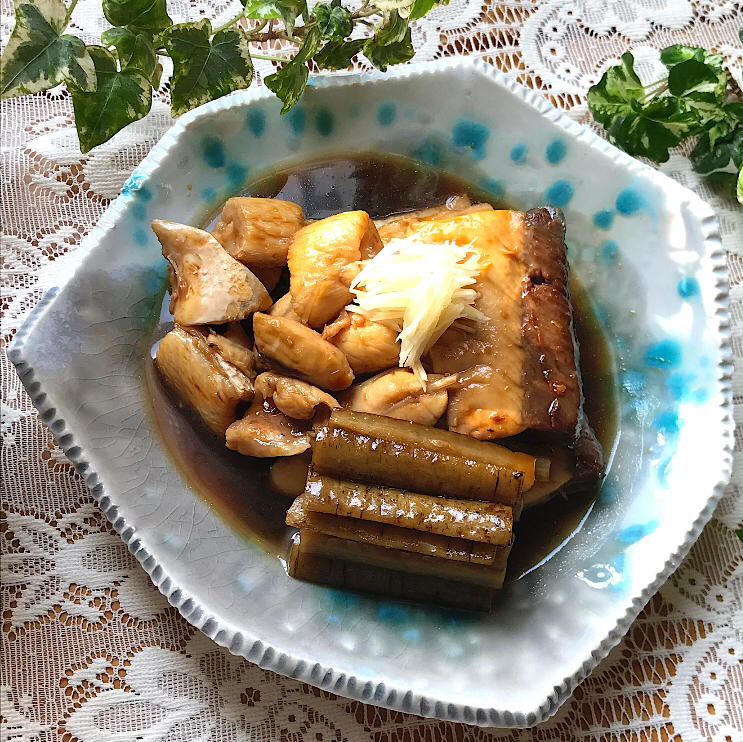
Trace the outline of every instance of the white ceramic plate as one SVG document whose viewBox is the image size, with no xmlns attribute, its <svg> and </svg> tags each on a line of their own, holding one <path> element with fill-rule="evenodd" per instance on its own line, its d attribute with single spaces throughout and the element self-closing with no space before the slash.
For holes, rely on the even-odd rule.
<svg viewBox="0 0 743 742">
<path fill-rule="evenodd" d="M 650 596 L 679 563 L 710 516 L 730 474 L 732 433 L 726 267 L 712 210 L 686 189 L 625 155 L 559 113 L 537 95 L 480 62 L 458 59 L 401 68 L 391 73 L 317 79 L 291 114 L 280 118 L 278 102 L 265 90 L 241 93 L 210 103 L 182 117 L 138 168 L 81 249 L 86 256 L 72 278 L 44 298 L 15 337 L 10 354 L 35 405 L 129 547 L 167 598 L 187 619 L 229 650 L 265 667 L 346 696 L 413 713 L 482 725 L 525 726 L 547 718 L 620 638 Z M 198 224 L 251 176 L 297 161 L 341 151 L 391 152 L 407 155 L 461 174 L 521 209 L 551 203 L 565 210 L 571 264 L 601 316 L 618 371 L 621 422 L 610 473 L 583 528 L 557 557 L 505 590 L 492 616 L 456 614 L 338 592 L 289 579 L 278 560 L 232 530 L 191 490 L 166 453 L 148 412 L 142 372 L 165 275 L 165 262 L 148 224 L 151 217 Z"/>
</svg>

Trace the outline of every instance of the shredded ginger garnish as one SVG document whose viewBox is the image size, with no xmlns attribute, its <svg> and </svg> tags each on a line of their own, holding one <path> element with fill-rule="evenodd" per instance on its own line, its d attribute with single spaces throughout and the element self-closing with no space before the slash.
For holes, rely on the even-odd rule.
<svg viewBox="0 0 743 742">
<path fill-rule="evenodd" d="M 461 246 L 451 241 L 429 244 L 414 236 L 390 239 L 386 246 L 373 258 L 362 263 L 362 269 L 350 286 L 356 301 L 346 309 L 397 329 L 401 348 L 399 366 L 411 368 L 421 382 L 425 382 L 427 376 L 420 359 L 435 343 L 448 327 L 457 320 L 462 319 L 480 322 L 487 320 L 486 316 L 472 306 L 478 295 L 471 286 L 485 267 L 479 255 L 469 246 Z"/>
</svg>

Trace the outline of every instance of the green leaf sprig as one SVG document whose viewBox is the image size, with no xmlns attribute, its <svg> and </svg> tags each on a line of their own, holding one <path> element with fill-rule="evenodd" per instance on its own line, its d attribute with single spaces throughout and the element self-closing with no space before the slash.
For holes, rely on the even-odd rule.
<svg viewBox="0 0 743 742">
<path fill-rule="evenodd" d="M 295 106 L 307 84 L 311 64 L 320 69 L 336 70 L 348 68 L 360 52 L 379 70 L 410 60 L 415 55 L 409 23 L 450 0 L 366 0 L 358 10 L 349 10 L 338 0 L 317 3 L 310 14 L 305 0 L 241 0 L 242 10 L 221 27 L 213 28 L 209 19 L 174 24 L 167 11 L 165 0 L 101 0 L 103 13 L 112 27 L 101 34 L 101 45 L 87 45 L 77 36 L 65 33 L 78 0 L 66 6 L 62 0 L 15 0 L 15 27 L 0 58 L 0 99 L 41 92 L 64 83 L 70 92 L 82 152 L 89 151 L 150 111 L 153 91 L 159 88 L 162 72 L 161 57 L 170 57 L 174 66 L 170 87 L 172 115 L 176 117 L 197 106 L 250 85 L 254 78 L 253 59 L 262 59 L 280 63 L 281 67 L 264 82 L 283 101 L 282 114 Z M 276 40 L 296 45 L 292 57 L 266 56 L 257 45 Z M 246 18 L 257 21 L 253 28 L 245 29 L 240 23 Z"/>
<path fill-rule="evenodd" d="M 724 65 L 724 57 L 700 48 L 676 44 L 661 50 L 661 60 L 668 71 L 667 76 L 649 85 L 643 85 L 634 69 L 634 57 L 629 51 L 622 56 L 621 63 L 608 69 L 598 84 L 588 90 L 588 106 L 595 120 L 604 126 L 610 141 L 633 156 L 641 156 L 658 163 L 669 160 L 669 151 L 691 137 L 698 138 L 690 156 L 691 163 L 696 171 L 730 188 L 739 202 L 743 205 L 743 100 L 740 90 Z M 743 43 L 743 28 L 739 34 Z"/>
</svg>

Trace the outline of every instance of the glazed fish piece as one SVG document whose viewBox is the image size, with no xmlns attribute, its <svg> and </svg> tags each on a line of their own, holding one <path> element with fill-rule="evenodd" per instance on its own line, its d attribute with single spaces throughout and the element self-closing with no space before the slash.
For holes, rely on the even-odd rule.
<svg viewBox="0 0 743 742">
<path fill-rule="evenodd" d="M 358 542 L 373 544 L 387 548 L 414 552 L 451 560 L 481 564 L 494 564 L 500 569 L 505 568 L 510 546 L 501 547 L 490 544 L 436 534 L 373 521 L 364 521 L 332 514 L 309 511 L 304 509 L 302 499 L 297 498 L 287 512 L 286 524 L 301 529 L 313 530 L 326 535 Z"/>
<path fill-rule="evenodd" d="M 300 507 L 310 512 L 319 512 L 398 526 L 409 529 L 501 546 L 510 545 L 512 530 L 512 507 L 489 502 L 463 500 L 419 494 L 388 487 L 340 480 L 328 475 L 320 475 L 310 469 L 305 490 L 300 497 Z"/>
<path fill-rule="evenodd" d="M 454 385 L 459 380 L 455 377 L 443 377 L 433 374 L 429 375 L 426 383 L 421 382 L 412 371 L 405 369 L 392 369 L 350 387 L 344 394 L 341 400 L 344 407 L 353 411 L 371 413 L 433 427 L 445 413 L 448 403 L 448 395 L 447 388 Z"/>
<path fill-rule="evenodd" d="M 341 408 L 333 410 L 327 425 L 318 429 L 313 453 L 313 465 L 318 472 L 342 479 L 367 482 L 439 496 L 488 501 L 511 505 L 520 501 L 523 494 L 535 483 L 537 457 L 511 451 L 495 444 L 481 442 L 464 435 L 372 414 L 355 412 Z"/>
<path fill-rule="evenodd" d="M 161 244 L 163 256 L 169 261 L 169 274 L 171 286 L 171 301 L 170 308 L 177 324 L 184 325 L 218 324 L 243 319 L 253 312 L 271 307 L 271 300 L 264 286 L 249 269 L 229 255 L 214 237 L 207 232 L 187 225 L 158 220 L 153 220 L 152 228 Z"/>
<path fill-rule="evenodd" d="M 336 318 L 352 298 L 349 287 L 357 272 L 353 263 L 367 258 L 382 246 L 374 224 L 366 212 L 354 211 L 341 213 L 307 225 L 295 234 L 289 247 L 288 261 L 293 309 L 303 323 L 313 328 L 321 328 Z"/>
<path fill-rule="evenodd" d="M 300 421 L 289 417 L 282 412 L 269 400 L 264 399 L 260 394 L 256 394 L 250 408 L 241 420 L 232 423 L 226 430 L 226 446 L 244 455 L 258 457 L 271 457 L 294 456 L 309 450 L 311 443 L 309 433 L 310 422 L 305 420 Z"/>
<path fill-rule="evenodd" d="M 314 386 L 302 381 L 271 372 L 266 372 L 259 375 L 255 381 L 255 391 L 266 399 L 272 399 L 275 406 L 286 415 L 297 420 L 309 420 L 313 418 L 317 407 L 323 405 L 329 409 L 333 409 L 341 405 L 329 394 Z"/>
<path fill-rule="evenodd" d="M 478 296 L 474 306 L 491 321 L 471 324 L 465 331 L 461 326 L 448 329 L 429 352 L 434 372 L 447 374 L 471 371 L 471 381 L 450 394 L 448 424 L 450 429 L 484 440 L 511 436 L 528 429 L 559 434 L 570 440 L 576 437 L 581 416 L 582 401 L 570 302 L 569 279 L 561 213 L 544 207 L 526 213 L 513 211 L 488 211 L 454 217 L 412 223 L 409 229 L 430 242 L 450 240 L 470 244 L 481 253 L 489 265 L 475 285 Z"/>
<path fill-rule="evenodd" d="M 277 366 L 276 371 L 299 377 L 303 380 L 320 388 L 335 391 L 347 388 L 352 383 L 354 375 L 343 353 L 334 346 L 322 339 L 320 334 L 296 321 L 285 317 L 275 317 L 260 313 L 255 313 L 253 321 L 254 343 L 261 358 Z"/>
<path fill-rule="evenodd" d="M 230 255 L 246 265 L 264 269 L 277 268 L 286 265 L 288 248 L 291 240 L 295 233 L 304 226 L 304 218 L 302 208 L 294 203 L 272 198 L 233 197 L 226 202 L 213 232 L 214 236 Z"/>
<path fill-rule="evenodd" d="M 347 358 L 354 373 L 358 375 L 378 372 L 399 365 L 400 344 L 397 339 L 398 331 L 386 325 L 372 320 L 357 312 L 348 312 L 343 310 L 336 320 L 323 328 L 322 337 L 342 351 Z"/>
<path fill-rule="evenodd" d="M 266 314 L 277 317 L 285 317 L 300 322 L 299 316 L 294 311 L 292 305 L 291 294 L 287 293 L 281 297 L 267 310 Z"/>
<path fill-rule="evenodd" d="M 209 343 L 206 332 L 200 329 L 177 326 L 161 340 L 156 356 L 156 365 L 166 381 L 189 407 L 193 409 L 209 428 L 219 436 L 224 436 L 227 429 L 237 418 L 237 409 L 239 404 L 250 402 L 253 397 L 253 385 L 249 376 L 222 356 L 217 346 Z"/>
</svg>

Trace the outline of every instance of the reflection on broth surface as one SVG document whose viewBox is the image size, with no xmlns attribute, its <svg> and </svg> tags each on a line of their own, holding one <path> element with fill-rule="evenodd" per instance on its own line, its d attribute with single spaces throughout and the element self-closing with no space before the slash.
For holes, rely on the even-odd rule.
<svg viewBox="0 0 743 742">
<path fill-rule="evenodd" d="M 284 522 L 291 499 L 273 492 L 267 482 L 272 459 L 254 459 L 227 449 L 203 424 L 190 413 L 163 382 L 152 360 L 147 358 L 145 371 L 152 411 L 170 454 L 192 487 L 234 527 L 268 551 L 285 557 L 292 531 Z M 505 206 L 460 178 L 399 158 L 362 155 L 309 163 L 271 174 L 247 186 L 242 195 L 279 198 L 302 205 L 306 219 L 320 219 L 341 211 L 360 209 L 377 218 L 438 205 L 455 196 L 466 195 L 475 203 L 488 202 L 499 209 Z M 617 403 L 609 348 L 579 281 L 574 276 L 572 285 L 575 331 L 579 342 L 585 412 L 607 456 L 612 450 L 617 432 Z M 514 528 L 515 542 L 508 561 L 508 580 L 517 579 L 565 544 L 582 522 L 595 501 L 596 487 L 559 497 L 525 511 Z M 162 319 L 152 342 L 158 341 L 173 325 L 164 305 Z M 271 294 L 275 299 L 286 293 L 289 281 L 284 274 Z"/>
</svg>

